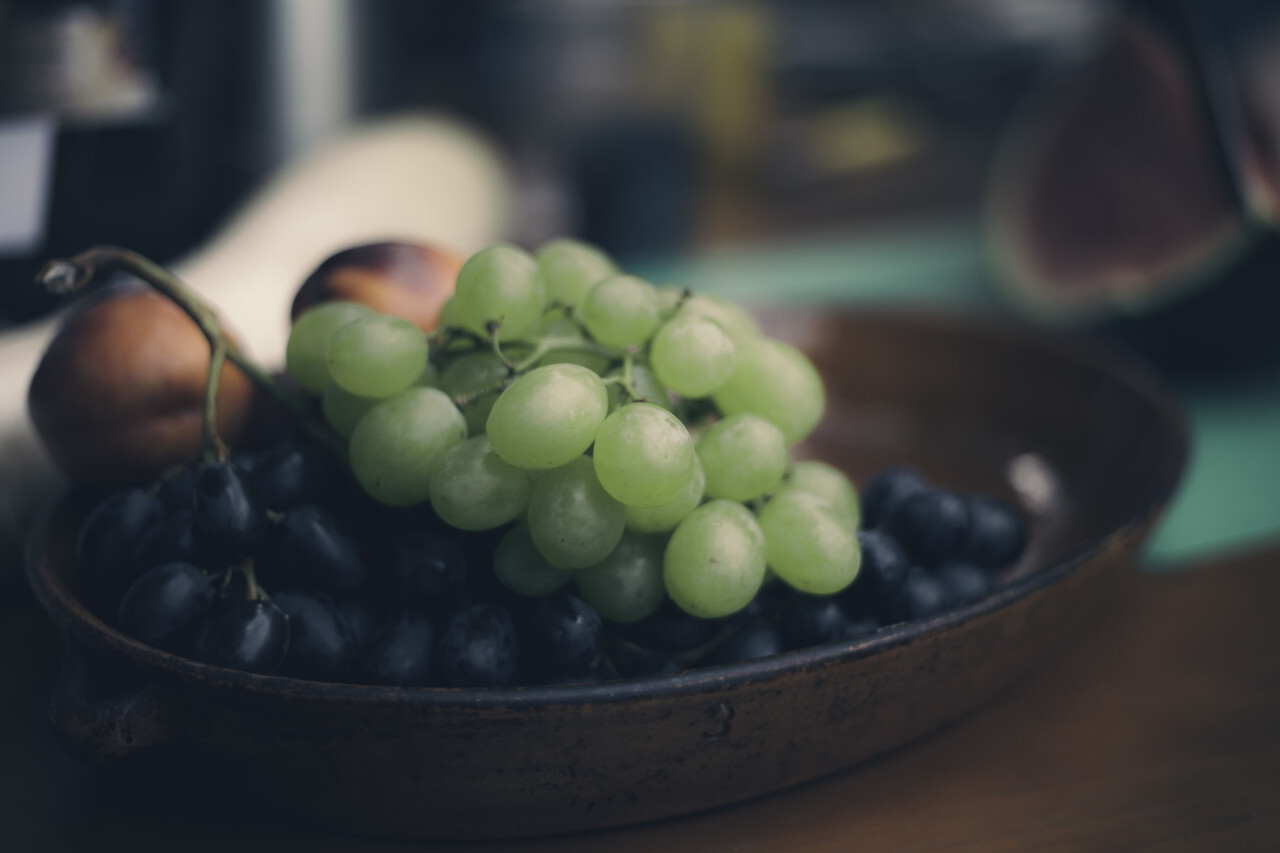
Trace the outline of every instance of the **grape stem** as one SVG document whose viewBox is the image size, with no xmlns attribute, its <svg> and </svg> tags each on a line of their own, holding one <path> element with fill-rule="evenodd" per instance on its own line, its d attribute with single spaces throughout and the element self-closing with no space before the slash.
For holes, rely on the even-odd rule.
<svg viewBox="0 0 1280 853">
<path fill-rule="evenodd" d="M 211 353 L 209 374 L 206 382 L 202 434 L 202 458 L 205 463 L 226 458 L 226 449 L 217 433 L 216 402 L 223 363 L 228 360 L 286 409 L 301 429 L 312 439 L 340 458 L 345 458 L 345 448 L 337 435 L 313 416 L 308 403 L 276 381 L 270 374 L 251 360 L 225 333 L 216 312 L 172 272 L 139 254 L 119 247 L 101 246 L 86 250 L 69 259 L 51 261 L 39 273 L 36 280 L 48 290 L 60 296 L 82 290 L 95 276 L 112 271 L 126 272 L 140 279 L 172 301 L 194 321 L 210 345 Z"/>
</svg>

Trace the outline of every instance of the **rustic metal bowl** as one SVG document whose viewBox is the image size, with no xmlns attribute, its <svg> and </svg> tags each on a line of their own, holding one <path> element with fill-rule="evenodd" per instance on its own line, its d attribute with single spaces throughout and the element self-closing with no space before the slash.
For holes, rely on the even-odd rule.
<svg viewBox="0 0 1280 853">
<path fill-rule="evenodd" d="M 902 314 L 834 313 L 778 315 L 768 330 L 799 342 L 823 372 L 829 391 L 829 416 L 802 451 L 840 465 L 858 479 L 887 464 L 915 464 L 940 483 L 1017 498 L 1032 518 L 1031 547 L 988 598 L 926 621 L 889 626 L 870 636 L 735 665 L 709 667 L 674 675 L 591 685 L 475 690 L 354 686 L 252 675 L 206 665 L 145 646 L 103 623 L 81 602 L 72 545 L 85 508 L 68 498 L 49 516 L 30 544 L 28 578 L 41 603 L 70 639 L 68 665 L 50 705 L 58 737 L 77 754 L 102 759 L 136 751 L 212 796 L 270 815 L 351 833 L 396 837 L 497 838 L 600 828 L 685 813 L 755 797 L 839 770 L 911 740 L 978 705 L 1072 636 L 1113 589 L 1179 481 L 1187 451 L 1186 427 L 1176 408 L 1148 374 L 1123 359 L 1062 339 L 993 322 Z M 105 699 L 92 696 L 94 682 L 107 685 Z"/>
</svg>

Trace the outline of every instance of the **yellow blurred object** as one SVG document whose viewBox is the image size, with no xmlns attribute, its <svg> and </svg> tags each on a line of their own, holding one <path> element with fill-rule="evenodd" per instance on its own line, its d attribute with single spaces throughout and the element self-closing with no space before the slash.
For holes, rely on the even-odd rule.
<svg viewBox="0 0 1280 853">
<path fill-rule="evenodd" d="M 868 98 L 831 107 L 815 115 L 808 121 L 804 138 L 804 148 L 807 159 L 817 169 L 832 175 L 875 169 L 908 159 L 920 152 L 927 144 L 927 134 L 919 121 L 891 99 L 881 98 Z"/>
</svg>

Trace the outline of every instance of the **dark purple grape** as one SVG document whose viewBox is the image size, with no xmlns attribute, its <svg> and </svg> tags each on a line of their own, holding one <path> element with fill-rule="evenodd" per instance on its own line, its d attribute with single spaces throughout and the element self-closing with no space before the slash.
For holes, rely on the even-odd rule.
<svg viewBox="0 0 1280 853">
<path fill-rule="evenodd" d="M 516 628 L 510 614 L 505 608 L 480 603 L 462 610 L 449 623 L 440 640 L 437 656 L 437 669 L 441 681 L 446 685 L 458 687 L 476 687 L 503 686 L 511 683 L 518 669 L 520 652 Z"/>
<path fill-rule="evenodd" d="M 629 642 L 620 643 L 613 651 L 612 662 L 620 674 L 627 677 L 639 677 L 683 671 L 685 667 L 664 651 L 644 648 Z"/>
<path fill-rule="evenodd" d="M 1027 545 L 1027 526 L 1022 516 L 1012 507 L 998 499 L 984 496 L 969 496 L 967 500 L 970 523 L 967 542 L 961 557 L 967 562 L 989 569 L 1001 568 L 1015 562 L 1021 555 Z"/>
<path fill-rule="evenodd" d="M 467 561 L 460 547 L 452 541 L 428 532 L 419 532 L 398 537 L 390 541 L 381 552 L 381 559 L 392 580 L 395 594 L 402 601 L 423 606 L 430 606 L 460 591 L 467 580 Z"/>
<path fill-rule="evenodd" d="M 140 570 L 145 570 L 168 562 L 186 562 L 208 569 L 217 569 L 217 563 L 209 560 L 209 555 L 198 547 L 192 510 L 177 510 L 169 512 L 152 525 L 139 541 L 134 552 L 134 561 Z"/>
<path fill-rule="evenodd" d="M 743 626 L 767 618 L 776 603 L 775 597 L 768 588 L 759 592 L 746 606 L 732 614 L 721 619 L 722 624 L 737 627 Z"/>
<path fill-rule="evenodd" d="M 268 519 L 265 508 L 257 498 L 246 478 L 237 467 L 227 462 L 215 462 L 201 471 L 196 484 L 194 504 L 194 520 L 199 541 L 202 546 L 230 560 L 240 560 L 252 555 L 260 548 L 268 531 Z"/>
<path fill-rule="evenodd" d="M 904 549 L 891 535 L 882 530 L 862 530 L 857 533 L 861 552 L 861 564 L 855 580 L 841 595 L 851 612 L 874 614 L 887 624 L 903 620 L 906 616 L 901 604 L 900 591 L 906 580 L 911 563 Z"/>
<path fill-rule="evenodd" d="M 340 614 L 352 633 L 356 651 L 357 658 L 362 658 L 368 649 L 381 622 L 379 607 L 369 598 L 361 596 L 354 598 L 339 600 L 336 605 Z"/>
<path fill-rule="evenodd" d="M 844 639 L 850 639 L 864 636 L 881 628 L 881 623 L 875 616 L 863 614 L 851 617 L 845 626 Z"/>
<path fill-rule="evenodd" d="M 396 686 L 421 686 L 428 683 L 433 661 L 433 628 L 426 616 L 414 610 L 399 608 L 386 615 L 365 656 L 362 672 L 366 683 Z"/>
<path fill-rule="evenodd" d="M 913 566 L 900 593 L 905 611 L 909 619 L 920 620 L 939 614 L 953 605 L 949 590 L 942 582 L 918 566 Z"/>
<path fill-rule="evenodd" d="M 563 592 L 558 592 L 538 600 L 531 616 L 527 635 L 528 645 L 535 657 L 534 663 L 550 672 L 581 669 L 594 660 L 598 652 L 603 631 L 603 623 L 596 609 L 575 595 Z"/>
<path fill-rule="evenodd" d="M 782 626 L 787 648 L 794 649 L 826 643 L 844 638 L 849 618 L 839 599 L 832 597 L 821 597 L 795 593 L 785 600 L 782 610 Z"/>
<path fill-rule="evenodd" d="M 707 663 L 714 664 L 730 664 L 763 658 L 781 653 L 785 648 L 782 633 L 774 626 L 762 624 L 748 626 L 739 630 L 714 650 Z"/>
<path fill-rule="evenodd" d="M 992 589 L 992 580 L 988 573 L 979 567 L 963 563 L 949 563 L 937 568 L 934 572 L 935 576 L 947 589 L 949 599 L 955 603 L 964 603 L 983 599 Z"/>
<path fill-rule="evenodd" d="M 668 600 L 652 615 L 632 626 L 628 632 L 628 639 L 639 646 L 674 653 L 690 650 L 707 642 L 715 635 L 717 628 L 715 621 L 696 617 L 685 612 Z"/>
<path fill-rule="evenodd" d="M 124 632 L 150 645 L 171 651 L 183 650 L 189 643 L 190 638 L 201 619 L 209 610 L 214 598 L 214 591 L 203 571 L 192 564 L 173 562 L 151 568 L 130 585 L 121 599 L 118 612 L 118 624 Z"/>
<path fill-rule="evenodd" d="M 881 470 L 868 479 L 864 486 L 861 498 L 861 518 L 863 527 L 872 528 L 882 525 L 897 509 L 906 498 L 929 487 L 928 481 L 917 470 L 907 467 L 892 467 Z"/>
<path fill-rule="evenodd" d="M 184 467 L 163 479 L 158 486 L 155 496 L 159 502 L 171 511 L 189 511 L 193 508 L 196 483 L 198 476 L 198 470 L 190 467 Z"/>
<path fill-rule="evenodd" d="M 272 555 L 285 582 L 301 586 L 313 586 L 336 596 L 350 595 L 364 583 L 368 566 L 361 554 L 358 542 L 329 510 L 313 505 L 303 505 L 290 510 L 282 519 L 272 550 Z"/>
<path fill-rule="evenodd" d="M 290 629 L 288 619 L 280 608 L 270 601 L 242 599 L 231 603 L 217 618 L 203 646 L 201 657 L 212 664 L 259 674 L 272 674 L 278 672 L 287 654 L 290 643 Z"/>
<path fill-rule="evenodd" d="M 110 594 L 117 593 L 134 579 L 137 570 L 133 558 L 138 544 L 151 527 L 164 517 L 164 508 L 158 501 L 139 488 L 109 494 L 91 511 L 81 528 L 77 546 L 78 561 L 85 576 L 93 586 Z"/>
<path fill-rule="evenodd" d="M 253 486 L 267 508 L 279 511 L 285 511 L 304 504 L 326 504 L 336 488 L 338 479 L 335 469 L 327 458 L 322 458 L 319 451 L 310 446 L 286 442 L 268 450 L 257 461 L 253 468 L 251 477 Z"/>
<path fill-rule="evenodd" d="M 884 522 L 886 528 L 918 563 L 929 566 L 958 558 L 965 548 L 969 533 L 969 516 L 967 501 L 956 493 L 943 489 L 928 489 L 913 494 L 904 500 Z"/>
<path fill-rule="evenodd" d="M 307 590 L 288 590 L 274 594 L 271 600 L 288 617 L 290 638 L 288 650 L 280 670 L 285 674 L 313 680 L 336 681 L 344 679 L 354 664 L 356 645 L 353 633 L 330 598 L 322 592 Z"/>
</svg>

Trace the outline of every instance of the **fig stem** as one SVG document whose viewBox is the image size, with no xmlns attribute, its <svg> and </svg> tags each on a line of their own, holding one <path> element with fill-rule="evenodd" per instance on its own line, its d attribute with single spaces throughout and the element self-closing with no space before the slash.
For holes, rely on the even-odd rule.
<svg viewBox="0 0 1280 853">
<path fill-rule="evenodd" d="M 211 350 L 210 378 L 206 385 L 204 432 L 202 436 L 203 458 L 225 458 L 225 447 L 221 448 L 222 457 L 216 456 L 222 443 L 216 432 L 216 411 L 211 401 L 216 400 L 217 379 L 221 374 L 221 360 L 230 360 L 257 385 L 285 408 L 304 432 L 311 438 L 341 459 L 345 459 L 345 447 L 336 434 L 315 418 L 308 404 L 283 386 L 250 359 L 225 335 L 216 312 L 172 272 L 138 253 L 116 246 L 97 246 L 84 251 L 67 260 L 56 260 L 46 264 L 37 277 L 37 281 L 51 292 L 62 295 L 79 291 L 98 274 L 109 271 L 122 271 L 134 275 L 171 300 L 193 320 L 209 343 Z M 216 444 L 211 451 L 210 436 Z"/>
</svg>

